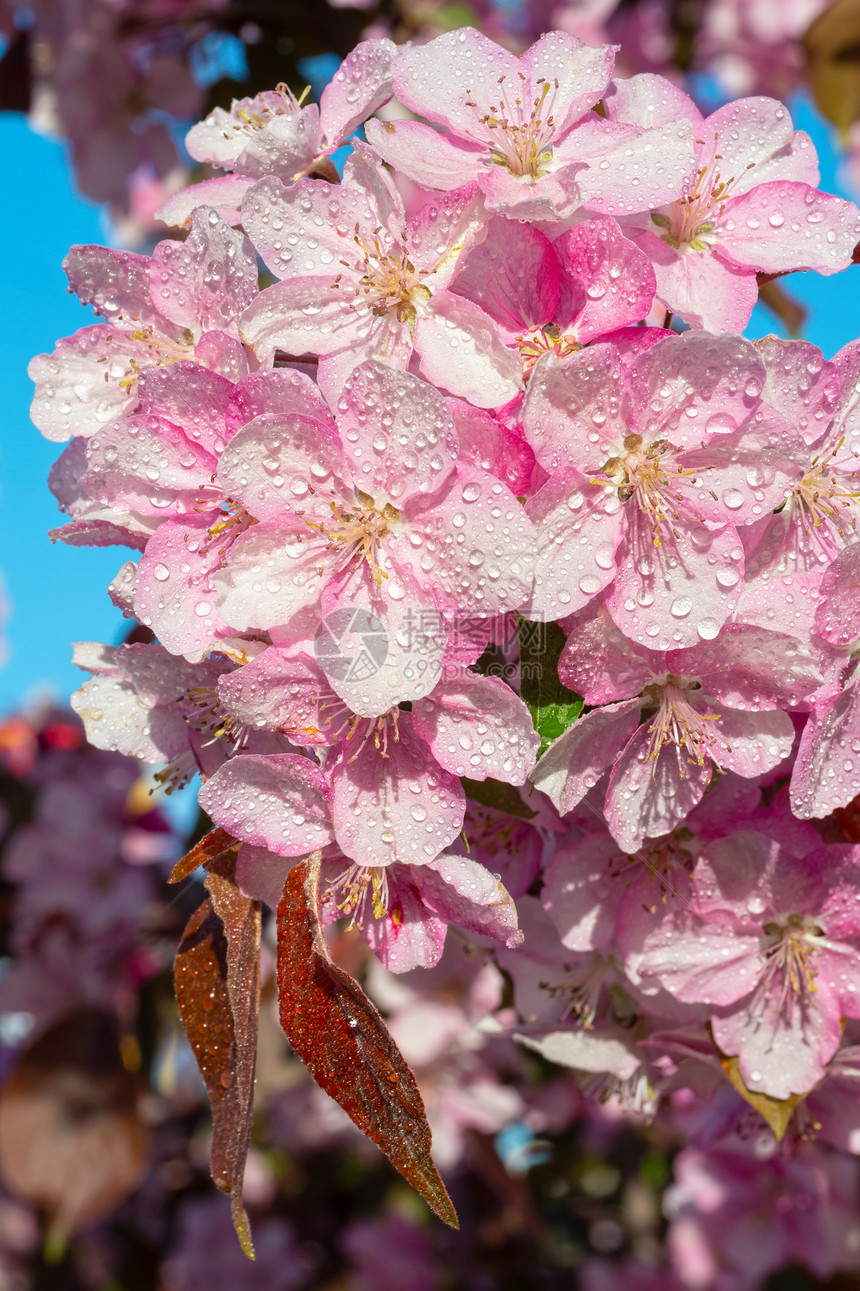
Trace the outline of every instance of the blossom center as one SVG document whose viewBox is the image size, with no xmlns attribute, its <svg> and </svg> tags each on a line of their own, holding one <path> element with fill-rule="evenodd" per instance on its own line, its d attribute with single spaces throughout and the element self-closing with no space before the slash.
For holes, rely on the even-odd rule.
<svg viewBox="0 0 860 1291">
<path fill-rule="evenodd" d="M 399 511 L 389 503 L 378 509 L 372 497 L 357 490 L 355 504 L 333 499 L 330 503 L 330 514 L 318 521 L 306 521 L 309 525 L 320 530 L 327 540 L 330 548 L 338 553 L 338 568 L 347 568 L 356 558 L 366 561 L 378 586 L 388 575 L 380 565 L 381 543 L 392 531 L 399 518 Z"/>
<path fill-rule="evenodd" d="M 630 433 L 623 441 L 624 453 L 607 459 L 593 483 L 616 488 L 621 502 L 633 500 L 644 514 L 653 527 L 655 545 L 661 546 L 661 523 L 672 527 L 672 521 L 679 518 L 678 506 L 683 497 L 674 487 L 674 481 L 695 474 L 678 466 L 668 441 L 658 438 L 643 448 L 642 436 Z"/>
<path fill-rule="evenodd" d="M 357 224 L 353 239 L 361 254 L 364 270 L 355 285 L 356 294 L 363 297 L 373 316 L 381 317 L 394 312 L 399 322 L 414 325 L 420 303 L 430 299 L 432 294 L 420 277 L 403 244 L 396 250 L 385 249 L 379 240 L 381 230 L 377 229 L 371 238 L 363 237 Z M 334 284 L 337 288 L 341 285 L 343 275 L 338 275 Z"/>
<path fill-rule="evenodd" d="M 559 87 L 558 80 L 550 81 L 542 77 L 536 81 L 536 93 L 531 94 L 527 77 L 520 71 L 518 85 L 505 75 L 499 78 L 499 103 L 490 105 L 490 111 L 478 118 L 490 135 L 490 158 L 493 164 L 501 166 L 518 178 L 538 178 L 547 172 L 552 156 L 551 142 L 555 131 L 553 111 Z M 468 99 L 466 105 L 479 113 L 477 105 Z"/>
<path fill-rule="evenodd" d="M 259 132 L 273 119 L 280 116 L 294 115 L 300 111 L 303 102 L 311 88 L 307 86 L 298 100 L 285 83 L 279 83 L 273 91 L 265 91 L 250 99 L 244 99 L 234 104 L 231 110 L 232 121 L 222 123 L 224 138 L 229 138 L 230 130 L 235 134 L 253 135 Z"/>
<path fill-rule="evenodd" d="M 701 684 L 695 679 L 669 676 L 666 681 L 647 687 L 645 694 L 656 701 L 657 711 L 648 729 L 650 738 L 648 760 L 655 760 L 665 745 L 670 743 L 686 752 L 688 764 L 702 767 L 706 756 L 713 758 L 713 747 L 717 738 L 712 727 L 707 724 L 719 720 L 719 714 L 699 712 L 690 702 L 689 692 Z"/>
<path fill-rule="evenodd" d="M 144 368 L 155 366 L 165 366 L 175 362 L 187 360 L 195 361 L 195 348 L 192 333 L 186 329 L 181 340 L 177 340 L 168 336 L 151 325 L 138 324 L 135 328 L 126 329 L 125 334 L 129 339 L 146 346 L 149 352 L 143 364 L 130 357 L 128 367 L 118 383 L 123 390 L 130 391 Z M 110 379 L 107 369 L 104 374 L 106 382 Z"/>
<path fill-rule="evenodd" d="M 723 177 L 717 165 L 723 157 L 716 152 L 713 161 L 699 168 L 692 189 L 682 197 L 663 208 L 651 213 L 651 220 L 657 227 L 658 235 L 671 246 L 680 252 L 709 250 L 719 239 L 716 230 L 716 225 L 728 200 L 734 195 L 732 191 L 739 177 Z M 745 169 L 751 169 L 755 163 L 750 163 Z"/>
<path fill-rule="evenodd" d="M 804 530 L 817 529 L 823 524 L 828 528 L 841 532 L 856 529 L 856 505 L 860 490 L 845 488 L 845 481 L 839 479 L 831 470 L 833 460 L 844 442 L 844 435 L 831 449 L 815 456 L 803 478 L 794 490 L 793 499 L 798 509 Z"/>
<path fill-rule="evenodd" d="M 549 324 L 544 327 L 535 329 L 516 338 L 516 345 L 520 352 L 524 378 L 528 378 L 537 362 L 544 354 L 553 352 L 559 360 L 581 349 L 581 345 L 572 335 L 564 334 L 556 324 Z"/>
<path fill-rule="evenodd" d="M 368 904 L 376 920 L 389 916 L 391 906 L 387 867 L 351 864 L 331 881 L 322 897 L 323 904 L 334 901 L 340 914 L 349 918 L 349 929 L 367 921 Z M 392 917 L 399 921 L 393 912 Z"/>
<path fill-rule="evenodd" d="M 762 952 L 763 968 L 760 980 L 762 989 L 775 999 L 780 1012 L 789 1017 L 796 1004 L 810 1004 L 810 996 L 816 991 L 815 980 L 817 973 L 815 958 L 822 931 L 811 916 L 792 914 L 771 921 L 764 925 L 766 941 Z"/>
</svg>

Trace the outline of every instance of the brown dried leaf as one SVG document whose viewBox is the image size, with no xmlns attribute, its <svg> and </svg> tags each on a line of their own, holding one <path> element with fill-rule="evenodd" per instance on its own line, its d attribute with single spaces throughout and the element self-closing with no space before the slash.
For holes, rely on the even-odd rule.
<svg viewBox="0 0 860 1291">
<path fill-rule="evenodd" d="M 253 1244 L 242 1200 L 243 1179 L 252 1122 L 255 1061 L 260 992 L 259 969 L 261 915 L 259 903 L 244 897 L 229 874 L 207 873 L 206 884 L 210 896 L 191 917 L 181 940 L 175 963 L 175 987 L 180 1016 L 207 1089 L 213 1115 L 212 1176 L 218 1188 L 230 1195 L 234 1226 L 245 1253 L 253 1259 Z M 222 848 L 213 863 L 231 854 Z"/>
<path fill-rule="evenodd" d="M 3 1178 L 13 1192 L 48 1211 L 49 1222 L 46 1248 L 61 1253 L 69 1236 L 108 1215 L 139 1185 L 149 1157 L 149 1134 L 138 1114 L 139 1085 L 136 1077 L 124 1068 L 114 1019 L 96 1010 L 70 1015 L 39 1037 L 19 1058 L 0 1096 L 0 1166 Z"/>
<path fill-rule="evenodd" d="M 322 854 L 318 852 L 289 871 L 278 911 L 278 978 L 281 1023 L 291 1045 L 317 1083 L 346 1111 L 360 1130 L 378 1146 L 407 1181 L 448 1225 L 458 1228 L 456 1213 L 430 1154 L 431 1134 L 416 1078 L 395 1045 L 381 1017 L 355 980 L 331 961 L 319 921 L 319 873 Z"/>
<path fill-rule="evenodd" d="M 791 1095 L 786 1099 L 777 1099 L 765 1094 L 752 1091 L 747 1087 L 740 1072 L 738 1058 L 720 1054 L 720 1061 L 728 1079 L 737 1092 L 759 1113 L 771 1129 L 778 1141 L 782 1139 L 790 1122 L 796 1107 L 806 1095 Z"/>
</svg>

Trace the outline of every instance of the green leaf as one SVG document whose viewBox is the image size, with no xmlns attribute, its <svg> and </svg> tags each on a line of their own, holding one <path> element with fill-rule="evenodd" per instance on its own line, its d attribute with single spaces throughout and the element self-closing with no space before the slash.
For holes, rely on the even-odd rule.
<svg viewBox="0 0 860 1291">
<path fill-rule="evenodd" d="M 565 644 L 565 635 L 557 623 L 535 623 L 519 618 L 519 633 L 521 680 L 521 697 L 531 712 L 534 727 L 541 739 L 538 757 L 575 722 L 582 712 L 583 699 L 563 685 L 558 676 L 558 661 Z"/>
</svg>

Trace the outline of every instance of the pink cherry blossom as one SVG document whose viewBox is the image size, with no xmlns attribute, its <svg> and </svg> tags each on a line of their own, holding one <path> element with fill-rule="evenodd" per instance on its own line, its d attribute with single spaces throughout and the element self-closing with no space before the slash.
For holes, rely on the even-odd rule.
<svg viewBox="0 0 860 1291">
<path fill-rule="evenodd" d="M 381 715 L 362 716 L 347 707 L 306 652 L 268 649 L 224 680 L 219 693 L 226 713 L 244 728 L 278 730 L 298 744 L 329 751 L 325 758 L 335 839 L 356 865 L 367 869 L 396 862 L 411 865 L 426 863 L 454 841 L 462 827 L 466 802 L 458 775 L 522 783 L 533 766 L 538 740 L 525 705 L 500 680 L 452 668 L 426 698 L 414 701 L 410 714 L 395 708 Z M 265 839 L 248 839 L 272 847 Z"/>
<path fill-rule="evenodd" d="M 821 574 L 842 548 L 856 536 L 857 499 L 860 488 L 860 420 L 856 410 L 857 388 L 860 383 L 860 344 L 849 343 L 828 363 L 816 348 L 802 341 L 783 341 L 769 337 L 756 345 L 768 368 L 764 398 L 797 426 L 808 446 L 802 478 L 777 513 L 758 522 L 744 535 L 748 575 L 757 579 L 809 571 Z"/>
<path fill-rule="evenodd" d="M 286 85 L 232 102 L 229 112 L 217 106 L 186 135 L 186 147 L 193 158 L 232 173 L 196 184 L 170 196 L 159 209 L 159 218 L 169 224 L 186 224 L 196 207 L 212 205 L 228 223 L 239 224 L 242 199 L 255 180 L 272 175 L 287 184 L 307 174 L 337 182 L 337 172 L 330 159 L 362 122 L 392 96 L 390 68 L 395 46 L 386 38 L 363 41 L 350 52 L 322 94 L 319 106 L 298 101 Z"/>
<path fill-rule="evenodd" d="M 601 704 L 572 725 L 539 760 L 531 779 L 553 801 L 563 815 L 571 811 L 611 767 L 604 804 L 607 826 L 626 852 L 635 852 L 645 839 L 666 834 L 696 806 L 710 783 L 713 767 L 731 770 L 743 777 L 756 777 L 788 757 L 794 738 L 794 726 L 785 711 L 807 696 L 821 683 L 815 660 L 791 638 L 738 624 L 725 628 L 717 641 L 684 650 L 658 652 L 631 645 L 614 626 L 604 608 L 577 616 L 558 666 L 562 683 L 582 694 L 588 704 Z"/>
<path fill-rule="evenodd" d="M 692 167 L 692 132 L 686 120 L 658 125 L 656 131 L 607 121 L 592 111 L 607 89 L 613 69 L 614 54 L 611 46 L 592 48 L 561 32 L 547 32 L 519 58 L 472 29 L 464 28 L 398 54 L 392 68 L 395 96 L 411 110 L 444 129 L 445 133 L 421 122 L 369 123 L 366 136 L 382 157 L 406 176 L 425 186 L 449 190 L 477 178 L 489 209 L 519 219 L 558 220 L 582 205 L 609 215 L 658 205 L 678 195 Z"/>
<path fill-rule="evenodd" d="M 664 339 L 636 356 L 625 370 L 615 346 L 601 343 L 559 360 L 549 355 L 536 365 L 523 406 L 523 425 L 538 459 L 552 477 L 527 503 L 526 512 L 538 527 L 538 554 L 531 617 L 554 619 L 585 605 L 604 589 L 609 613 L 626 636 L 651 648 L 670 649 L 714 638 L 737 604 L 742 585 L 743 553 L 737 527 L 750 524 L 783 502 L 801 473 L 800 457 L 806 450 L 797 430 L 760 400 L 765 370 L 752 345 L 742 339 L 689 333 Z"/>
<path fill-rule="evenodd" d="M 219 461 L 218 476 L 223 491 L 258 521 L 235 539 L 220 570 L 212 576 L 218 615 L 236 631 L 277 629 L 308 608 L 321 607 L 326 622 L 361 612 L 384 640 L 387 663 L 363 683 L 343 691 L 342 658 L 319 657 L 333 685 L 357 713 L 382 714 L 399 702 L 428 694 L 438 680 L 446 637 L 442 612 L 485 617 L 520 605 L 530 590 L 532 528 L 520 505 L 503 483 L 473 466 L 456 466 L 456 434 L 444 398 L 420 379 L 368 360 L 353 371 L 341 394 L 336 421 L 328 414 L 258 417 L 235 435 Z"/>
<path fill-rule="evenodd" d="M 242 224 L 268 268 L 283 281 L 265 289 L 242 317 L 242 337 L 262 359 L 279 349 L 295 355 L 320 355 L 319 380 L 323 392 L 333 400 L 351 371 L 364 359 L 379 359 L 394 367 L 407 368 L 414 350 L 423 377 L 481 407 L 497 407 L 512 398 L 519 386 L 519 365 L 497 337 L 491 320 L 478 306 L 447 290 L 462 258 L 479 237 L 486 217 L 477 187 L 468 183 L 451 194 L 434 198 L 407 223 L 400 195 L 370 149 L 357 143 L 344 170 L 343 182 L 337 188 L 318 180 L 304 180 L 286 189 L 276 180 L 262 180 L 249 191 L 242 208 Z"/>
<path fill-rule="evenodd" d="M 308 171 L 340 146 L 362 121 L 386 101 L 391 94 L 390 65 L 396 49 L 392 42 L 384 39 L 362 42 L 349 54 L 321 96 L 320 106 L 301 106 L 285 85 L 246 99 L 234 100 L 229 113 L 218 107 L 188 133 L 186 144 L 193 158 L 255 178 L 273 174 L 287 182 Z"/>
<path fill-rule="evenodd" d="M 136 526 L 147 531 L 146 548 L 134 579 L 133 612 L 157 633 L 163 645 L 193 661 L 199 660 L 217 639 L 229 634 L 228 624 L 217 613 L 212 579 L 235 540 L 254 520 L 219 484 L 215 475 L 223 450 L 239 427 L 276 407 L 284 414 L 299 409 L 327 417 L 329 411 L 309 378 L 288 369 L 259 372 L 234 383 L 197 365 L 178 361 L 166 369 L 149 370 L 140 377 L 138 410 L 99 430 L 86 443 L 87 470 L 79 486 L 99 507 L 84 507 L 82 519 L 91 525 L 93 515 L 125 525 L 130 514 Z"/>
<path fill-rule="evenodd" d="M 549 350 L 561 358 L 601 335 L 640 321 L 651 309 L 655 288 L 653 270 L 647 258 L 624 236 L 613 218 L 596 216 L 572 228 L 552 242 L 533 226 L 496 216 L 488 222 L 486 237 L 466 258 L 453 283 L 453 289 L 481 306 L 495 321 L 506 344 L 518 348 L 526 377 L 542 354 Z"/>
<path fill-rule="evenodd" d="M 228 659 L 215 657 L 194 665 L 178 658 L 157 645 L 135 644 L 116 648 L 90 642 L 77 644 L 73 662 L 93 675 L 72 697 L 72 706 L 82 719 L 91 745 L 155 764 L 166 764 L 156 777 L 170 791 L 189 782 L 199 771 L 208 776 L 241 748 L 253 753 L 287 751 L 294 746 L 281 735 L 248 729 L 225 712 L 219 696 L 219 679 L 236 666 Z"/>
<path fill-rule="evenodd" d="M 676 913 L 647 938 L 640 969 L 643 978 L 654 977 L 681 1001 L 710 1004 L 713 1037 L 722 1052 L 737 1057 L 746 1086 L 779 1099 L 806 1092 L 821 1078 L 841 1039 L 841 1018 L 860 1016 L 860 927 L 856 910 L 858 848 L 847 845 L 820 847 L 800 859 L 761 835 L 738 831 L 732 837 L 704 846 L 693 874 L 693 897 L 688 909 Z"/>
<path fill-rule="evenodd" d="M 655 264 L 658 298 L 690 325 L 716 331 L 743 331 L 758 295 L 756 274 L 811 269 L 829 275 L 847 267 L 860 234 L 860 214 L 853 203 L 818 191 L 818 166 L 812 142 L 803 131 L 794 131 L 787 109 L 775 99 L 751 98 L 730 103 L 704 118 L 687 95 L 660 77 L 645 75 L 616 83 L 605 104 L 609 121 L 656 124 L 685 118 L 695 129 L 697 156 L 693 177 L 676 201 L 650 204 L 653 209 L 629 220 L 628 231 Z"/>
<path fill-rule="evenodd" d="M 31 361 L 29 372 L 37 387 L 31 413 L 36 426 L 50 439 L 61 441 L 77 435 L 88 436 L 136 405 L 138 374 L 148 368 L 190 359 L 236 380 L 248 371 L 247 359 L 238 338 L 236 317 L 256 295 L 256 264 L 249 240 L 226 226 L 212 209 L 197 208 L 188 238 L 183 242 L 168 240 L 158 243 L 152 257 L 94 246 L 74 247 L 64 263 L 72 291 L 108 319 L 108 323 L 86 327 L 60 342 L 53 355 L 39 355 Z"/>
</svg>

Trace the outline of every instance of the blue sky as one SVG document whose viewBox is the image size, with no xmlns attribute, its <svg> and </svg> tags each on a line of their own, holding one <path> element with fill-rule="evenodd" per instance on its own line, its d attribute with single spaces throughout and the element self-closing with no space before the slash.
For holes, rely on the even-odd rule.
<svg viewBox="0 0 860 1291">
<path fill-rule="evenodd" d="M 3 397 L 0 415 L 0 504 L 2 519 L 0 566 L 9 605 L 5 633 L 9 657 L 0 672 L 0 714 L 39 694 L 50 693 L 64 699 L 84 678 L 70 663 L 72 641 L 86 639 L 117 642 L 126 625 L 107 597 L 106 586 L 129 553 L 124 549 L 74 549 L 50 543 L 44 534 L 61 521 L 46 483 L 49 467 L 58 455 L 58 447 L 43 440 L 28 420 L 32 387 L 25 370 L 33 354 L 52 349 L 56 340 L 91 321 L 91 314 L 67 293 L 61 262 L 71 244 L 106 241 L 99 209 L 75 194 L 63 145 L 32 133 L 20 115 L 1 114 L 0 143 L 6 171 L 6 251 L 0 258 L 0 293 L 6 316 L 0 362 Z M 860 334 L 860 266 L 828 279 L 811 274 L 788 276 L 784 285 L 810 308 L 806 337 L 821 347 L 827 357 Z M 842 193 L 828 134 L 805 102 L 792 104 L 795 125 L 812 132 L 822 161 L 822 189 Z M 753 337 L 780 330 L 772 315 L 758 306 L 747 333 Z"/>
</svg>

